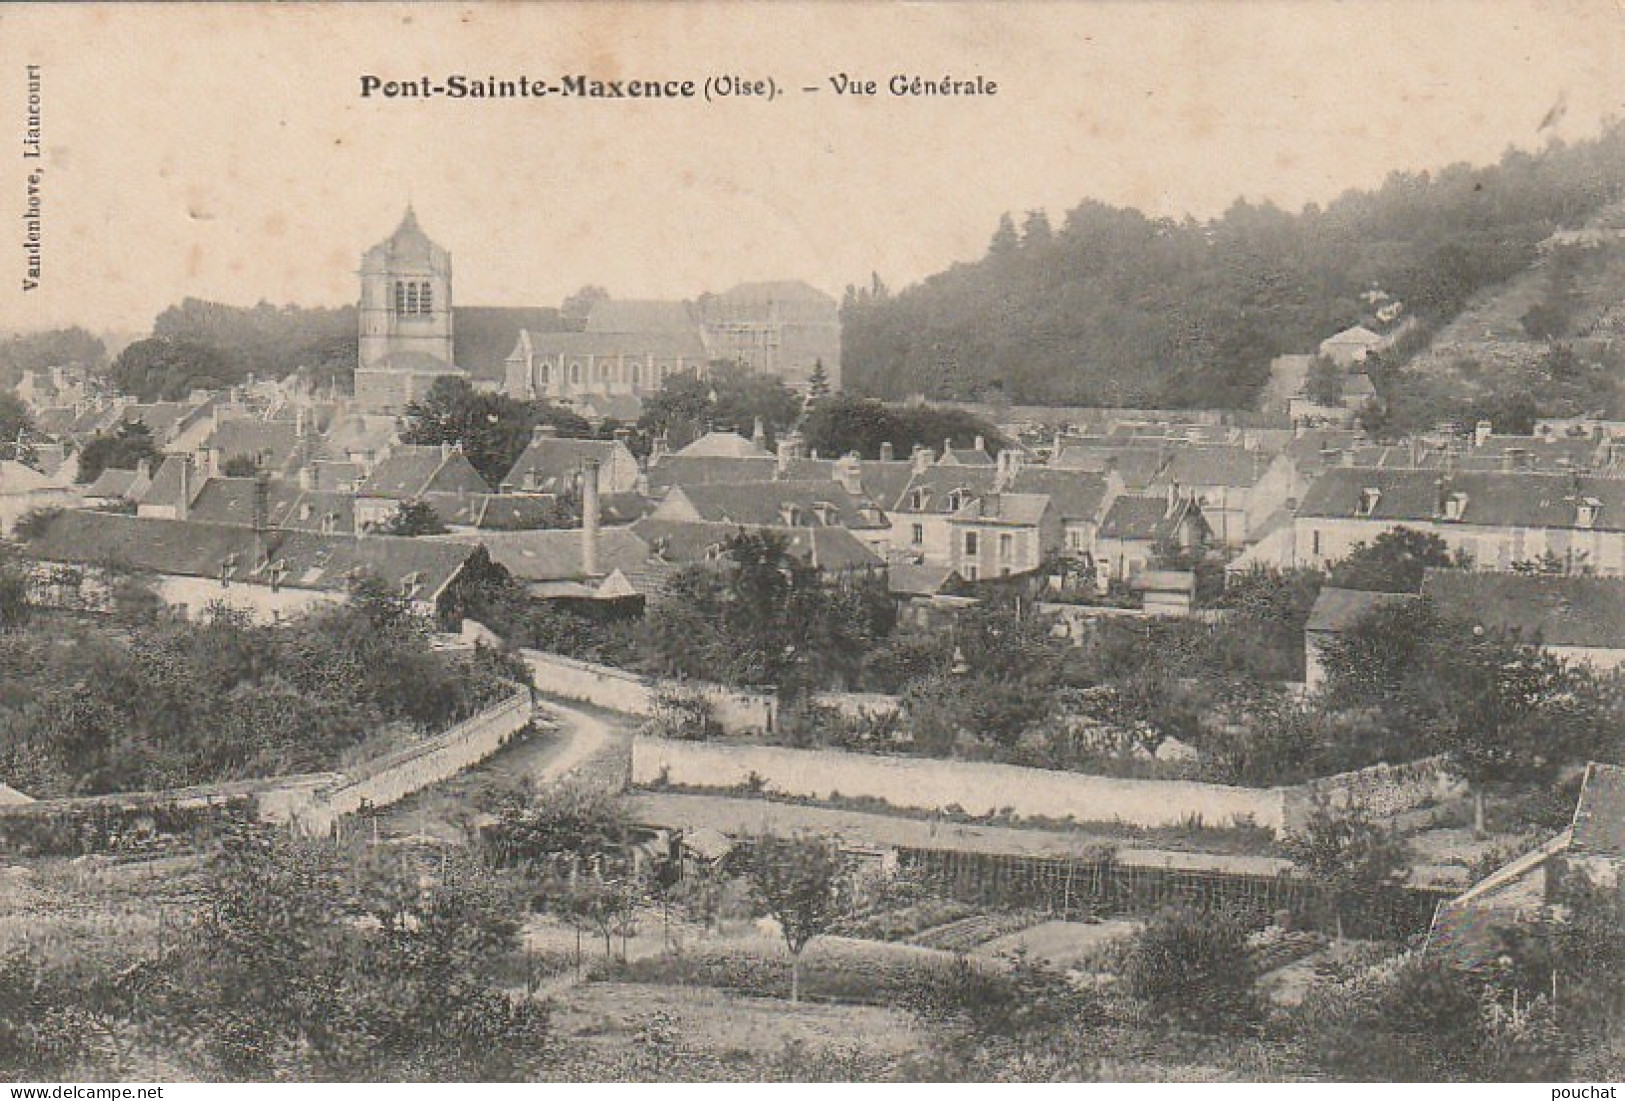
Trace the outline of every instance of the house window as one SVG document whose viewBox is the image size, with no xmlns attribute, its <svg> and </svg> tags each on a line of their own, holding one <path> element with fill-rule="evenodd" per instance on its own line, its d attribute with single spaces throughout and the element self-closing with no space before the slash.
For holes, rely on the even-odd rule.
<svg viewBox="0 0 1625 1101">
<path fill-rule="evenodd" d="M 1311 535 L 1312 548 L 1311 552 L 1313 557 L 1319 557 L 1322 553 L 1322 543 L 1320 530 L 1312 530 Z"/>
<path fill-rule="evenodd" d="M 978 580 L 979 573 L 978 568 L 975 564 L 968 564 L 963 568 L 964 578 L 968 581 L 974 581 Z"/>
<path fill-rule="evenodd" d="M 1000 562 L 1008 562 L 1012 560 L 1014 552 L 1014 538 L 1012 533 L 1000 533 L 998 540 L 998 550 Z"/>
<path fill-rule="evenodd" d="M 911 533 L 912 544 L 916 546 L 923 544 L 924 538 L 924 529 L 922 524 L 912 524 Z"/>
<path fill-rule="evenodd" d="M 964 554 L 968 557 L 975 557 L 978 553 L 978 533 L 975 531 L 966 531 L 964 537 Z"/>
</svg>

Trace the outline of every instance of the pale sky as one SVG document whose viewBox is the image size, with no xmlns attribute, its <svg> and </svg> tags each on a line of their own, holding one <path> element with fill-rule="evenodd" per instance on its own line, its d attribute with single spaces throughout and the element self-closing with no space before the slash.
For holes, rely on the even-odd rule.
<svg viewBox="0 0 1625 1101">
<path fill-rule="evenodd" d="M 1217 214 L 1239 194 L 1292 208 L 1381 182 L 1388 171 L 1494 161 L 1509 144 L 1535 149 L 1552 133 L 1580 139 L 1625 110 L 1625 9 L 1615 3 L 1185 3 L 1114 4 L 734 4 L 355 7 L 4 7 L 0 22 L 0 227 L 0 331 L 80 323 L 94 329 L 145 331 L 158 310 L 185 297 L 334 306 L 354 301 L 359 253 L 391 231 L 410 198 L 426 231 L 452 252 L 459 305 L 554 305 L 584 282 L 606 285 L 616 297 L 690 297 L 746 280 L 801 278 L 834 294 L 876 271 L 896 289 L 984 250 L 1000 212 L 1047 208 L 1055 222 L 1086 197 L 1172 216 Z M 776 101 L 406 100 L 360 99 L 364 73 L 395 79 L 431 75 L 696 79 L 725 74 L 777 81 Z M 992 98 L 838 98 L 828 80 L 840 72 L 881 82 L 898 73 L 997 80 Z M 43 277 L 39 289 L 22 294 L 25 170 L 43 163 Z M 44 160 L 20 157 L 28 64 L 40 65 Z M 1537 129 L 1558 103 L 1566 106 L 1556 128 Z"/>
</svg>

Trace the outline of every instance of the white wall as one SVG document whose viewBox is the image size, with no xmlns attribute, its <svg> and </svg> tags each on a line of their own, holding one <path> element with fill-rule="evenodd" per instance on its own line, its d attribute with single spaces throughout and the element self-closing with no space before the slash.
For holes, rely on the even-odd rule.
<svg viewBox="0 0 1625 1101">
<path fill-rule="evenodd" d="M 824 799 L 835 796 L 875 798 L 899 809 L 936 811 L 955 806 L 972 815 L 987 815 L 1007 808 L 1017 816 L 1088 822 L 1120 822 L 1143 827 L 1178 826 L 1195 817 L 1208 827 L 1227 827 L 1244 820 L 1279 832 L 1283 824 L 1284 797 L 1281 791 L 1195 783 L 1119 779 L 987 763 L 883 757 L 824 750 L 811 751 L 769 747 L 682 742 L 639 737 L 633 746 L 633 784 L 652 787 L 660 782 L 698 788 L 727 789 L 764 781 L 768 793 Z"/>
</svg>

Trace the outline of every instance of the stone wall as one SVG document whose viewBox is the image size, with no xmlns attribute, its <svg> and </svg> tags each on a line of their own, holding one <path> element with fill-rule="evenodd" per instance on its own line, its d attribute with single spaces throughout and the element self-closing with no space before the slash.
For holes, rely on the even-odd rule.
<svg viewBox="0 0 1625 1101">
<path fill-rule="evenodd" d="M 665 687 L 699 692 L 711 703 L 715 719 L 726 733 L 776 729 L 778 715 L 777 700 L 771 695 L 702 682 L 661 681 L 609 666 L 595 664 L 540 651 L 522 650 L 521 654 L 531 669 L 539 692 L 636 716 L 648 717 L 654 714 L 656 694 Z"/>
<path fill-rule="evenodd" d="M 902 810 L 939 811 L 956 808 L 975 817 L 1004 811 L 1019 817 L 1088 822 L 1116 822 L 1143 827 L 1172 827 L 1194 823 L 1219 828 L 1248 823 L 1280 832 L 1283 824 L 1283 792 L 1180 781 L 1130 780 L 988 763 L 862 755 L 829 750 L 800 750 L 762 746 L 685 742 L 639 737 L 633 746 L 633 784 L 657 788 L 661 783 L 715 790 L 756 787 L 769 794 L 826 800 L 834 796 L 875 799 Z"/>
<path fill-rule="evenodd" d="M 898 809 L 942 811 L 954 808 L 976 817 L 1003 812 L 1024 818 L 1120 823 L 1149 828 L 1198 824 L 1212 829 L 1250 823 L 1287 837 L 1302 831 L 1319 795 L 1339 809 L 1357 801 L 1379 821 L 1462 793 L 1439 757 L 1397 766 L 1381 765 L 1290 787 L 1252 788 L 1187 781 L 1136 780 L 998 764 L 749 745 L 691 742 L 639 737 L 633 747 L 633 785 L 645 787 L 675 786 L 722 791 L 751 787 L 769 795 L 828 800 L 835 796 L 876 799 Z"/>
<path fill-rule="evenodd" d="M 1319 796 L 1324 798 L 1332 808 L 1341 809 L 1357 803 L 1378 821 L 1462 794 L 1465 790 L 1463 783 L 1448 773 L 1443 757 L 1432 757 L 1399 765 L 1380 764 L 1352 772 L 1344 773 L 1283 789 L 1285 826 L 1288 833 L 1301 832 Z"/>
</svg>

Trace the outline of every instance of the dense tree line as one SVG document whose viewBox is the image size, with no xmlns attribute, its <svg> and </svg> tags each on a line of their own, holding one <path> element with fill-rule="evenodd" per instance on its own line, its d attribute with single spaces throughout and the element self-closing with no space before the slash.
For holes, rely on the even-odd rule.
<svg viewBox="0 0 1625 1101">
<path fill-rule="evenodd" d="M 334 385 L 344 393 L 352 389 L 357 352 L 355 307 L 319 308 L 273 305 L 263 302 L 253 307 L 238 307 L 189 298 L 156 317 L 151 336 L 127 346 L 114 360 L 108 373 L 116 389 L 145 401 L 182 400 L 192 389 L 217 389 L 239 384 L 249 377 L 279 379 L 303 370 L 307 384 L 319 387 Z"/>
<path fill-rule="evenodd" d="M 945 441 L 952 441 L 956 448 L 970 448 L 979 437 L 991 454 L 1004 447 L 1004 439 L 990 423 L 965 410 L 928 405 L 893 406 L 874 399 L 842 394 L 819 400 L 809 411 L 801 428 L 808 448 L 828 457 L 855 452 L 864 458 L 878 459 L 883 444 L 891 444 L 895 458 L 907 458 L 916 446 L 938 451 Z"/>
<path fill-rule="evenodd" d="M 1323 208 L 1311 204 L 1296 214 L 1240 200 L 1212 221 L 1151 219 L 1137 211 L 1085 201 L 1055 229 L 1041 211 L 1028 214 L 1020 227 L 1006 215 L 981 260 L 961 263 L 895 295 L 876 277 L 869 287 L 849 289 L 843 304 L 843 379 L 850 390 L 878 397 L 997 398 L 1038 403 L 1202 407 L 1252 407 L 1275 354 L 1312 351 L 1323 338 L 1365 316 L 1364 292 L 1378 287 L 1426 324 L 1449 318 L 1477 291 L 1505 280 L 1532 263 L 1539 242 L 1618 198 L 1625 183 L 1625 127 L 1615 125 L 1596 140 L 1569 146 L 1554 143 L 1535 155 L 1513 149 L 1492 167 L 1455 165 L 1434 173 L 1394 173 L 1375 191 L 1349 191 Z"/>
<path fill-rule="evenodd" d="M 0 344 L 0 390 L 8 389 L 16 384 L 24 370 L 58 366 L 75 366 L 94 372 L 105 368 L 107 361 L 107 349 L 100 338 L 79 326 L 11 336 Z"/>
<path fill-rule="evenodd" d="M 804 400 L 775 376 L 753 372 L 736 364 L 717 364 L 703 377 L 692 371 L 666 378 L 658 392 L 645 398 L 637 428 L 640 435 L 650 440 L 664 435 L 670 448 L 675 451 L 711 429 L 751 434 L 760 420 L 769 447 L 801 418 Z"/>
</svg>

